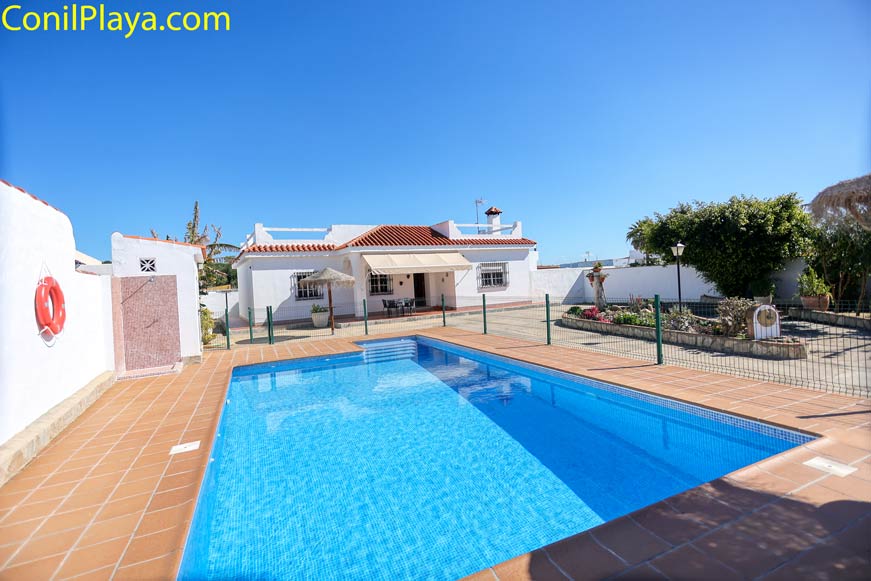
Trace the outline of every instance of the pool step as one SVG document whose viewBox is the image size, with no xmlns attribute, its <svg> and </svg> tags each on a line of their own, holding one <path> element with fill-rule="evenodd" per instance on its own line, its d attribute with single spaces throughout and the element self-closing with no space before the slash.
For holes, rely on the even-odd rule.
<svg viewBox="0 0 871 581">
<path fill-rule="evenodd" d="M 364 349 L 364 360 L 368 363 L 391 361 L 406 359 L 415 359 L 417 356 L 417 344 L 415 341 L 403 340 L 391 341 L 375 342 L 362 345 Z"/>
</svg>

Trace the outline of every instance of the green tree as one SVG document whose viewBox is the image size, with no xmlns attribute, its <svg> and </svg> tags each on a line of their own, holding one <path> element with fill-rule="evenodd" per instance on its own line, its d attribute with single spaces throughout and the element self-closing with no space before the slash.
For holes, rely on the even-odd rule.
<svg viewBox="0 0 871 581">
<path fill-rule="evenodd" d="M 650 251 L 660 254 L 666 262 L 674 262 L 671 247 L 680 240 L 686 245 L 681 262 L 692 266 L 725 296 L 749 296 L 751 283 L 769 279 L 774 272 L 783 268 L 788 261 L 805 255 L 810 246 L 812 230 L 811 218 L 804 210 L 796 194 L 788 194 L 769 199 L 760 199 L 744 196 L 734 197 L 723 203 L 683 203 L 666 214 L 656 214 L 649 236 Z"/>
<path fill-rule="evenodd" d="M 646 216 L 632 224 L 629 229 L 626 236 L 626 241 L 637 251 L 644 254 L 644 264 L 651 264 L 650 236 L 655 225 L 654 220 Z"/>
<path fill-rule="evenodd" d="M 234 256 L 230 255 L 224 256 L 223 253 L 236 253 L 241 249 L 237 246 L 221 242 L 222 232 L 221 228 L 212 224 L 201 227 L 198 201 L 195 201 L 191 220 L 186 224 L 183 242 L 204 246 L 206 250 L 206 255 L 203 268 L 200 274 L 200 289 L 221 285 L 232 284 L 235 279 L 235 274 L 229 266 Z M 161 238 L 153 228 L 150 232 L 154 238 Z M 166 235 L 165 240 L 179 240 Z"/>
<path fill-rule="evenodd" d="M 867 283 L 871 270 L 871 231 L 865 230 L 854 217 L 845 212 L 831 212 L 820 221 L 813 233 L 813 244 L 807 260 L 817 272 L 821 272 L 824 279 L 831 286 L 833 297 L 836 301 L 836 308 L 841 300 L 857 300 L 857 313 L 866 294 Z"/>
</svg>

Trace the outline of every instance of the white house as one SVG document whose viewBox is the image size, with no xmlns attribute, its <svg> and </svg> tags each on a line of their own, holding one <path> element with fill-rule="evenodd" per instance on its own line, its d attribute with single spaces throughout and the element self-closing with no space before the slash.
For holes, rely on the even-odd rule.
<svg viewBox="0 0 871 581">
<path fill-rule="evenodd" d="M 333 302 L 337 314 L 362 316 L 364 298 L 371 313 L 383 311 L 387 302 L 399 299 L 413 299 L 417 308 L 440 307 L 442 294 L 448 309 L 480 304 L 483 293 L 491 304 L 526 300 L 531 294 L 531 273 L 537 269 L 538 256 L 534 241 L 523 237 L 520 221 L 503 226 L 500 219 L 501 210 L 492 206 L 487 212 L 488 224 L 458 224 L 451 220 L 428 226 L 382 225 L 333 225 L 328 228 L 266 228 L 258 223 L 233 264 L 238 272 L 239 314 L 246 318 L 250 307 L 254 322 L 263 322 L 268 305 L 273 308 L 274 320 L 306 319 L 313 304 L 327 304 L 323 290 L 300 282 L 314 271 L 327 267 L 352 275 L 356 280 L 354 286 L 333 289 Z M 316 239 L 279 239 L 280 232 L 298 236 L 303 232 L 324 233 Z"/>
</svg>

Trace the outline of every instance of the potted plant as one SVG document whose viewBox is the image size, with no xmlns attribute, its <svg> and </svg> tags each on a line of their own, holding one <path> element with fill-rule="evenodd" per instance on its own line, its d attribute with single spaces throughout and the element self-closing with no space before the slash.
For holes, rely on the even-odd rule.
<svg viewBox="0 0 871 581">
<path fill-rule="evenodd" d="M 315 328 L 325 328 L 329 323 L 329 313 L 328 308 L 315 303 L 311 308 L 311 314 L 312 322 Z"/>
<path fill-rule="evenodd" d="M 776 289 L 773 281 L 764 278 L 752 282 L 750 288 L 755 302 L 761 304 L 772 304 Z"/>
<path fill-rule="evenodd" d="M 812 268 L 808 267 L 798 278 L 798 293 L 801 299 L 803 307 L 807 309 L 820 310 L 824 311 L 828 310 L 831 296 L 830 287 L 823 278 L 816 273 Z"/>
</svg>

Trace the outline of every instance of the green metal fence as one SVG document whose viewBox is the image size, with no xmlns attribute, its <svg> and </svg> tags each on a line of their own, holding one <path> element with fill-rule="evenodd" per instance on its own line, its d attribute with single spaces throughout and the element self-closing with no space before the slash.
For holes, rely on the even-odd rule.
<svg viewBox="0 0 871 581">
<path fill-rule="evenodd" d="M 332 326 L 328 314 L 320 314 L 309 305 L 278 305 L 248 309 L 248 325 L 230 330 L 211 343 L 221 348 L 333 337 L 361 337 L 391 333 L 411 333 L 421 329 L 448 326 L 484 334 L 512 337 L 528 341 L 629 358 L 654 364 L 666 364 L 852 395 L 871 396 L 871 319 L 864 305 L 841 303 L 824 312 L 802 308 L 799 302 L 774 305 L 781 316 L 781 338 L 764 342 L 753 341 L 744 336 L 726 339 L 718 335 L 719 316 L 717 303 L 683 300 L 683 312 L 678 312 L 676 299 L 655 297 L 647 301 L 634 297 L 610 300 L 606 320 L 597 320 L 591 305 L 577 305 L 571 298 L 550 296 L 530 297 L 504 297 L 495 292 L 467 297 L 440 297 L 433 306 L 371 298 L 358 303 L 334 303 Z M 695 333 L 696 344 L 682 343 L 681 327 L 688 315 L 706 322 L 705 333 Z M 221 324 L 229 328 L 229 316 L 225 311 Z M 762 345 L 762 352 L 749 351 Z"/>
</svg>

